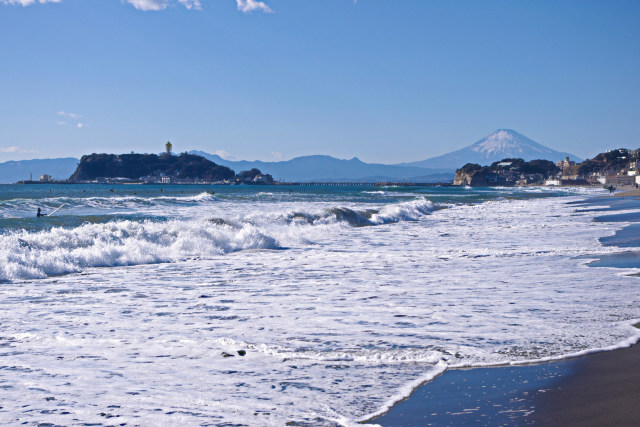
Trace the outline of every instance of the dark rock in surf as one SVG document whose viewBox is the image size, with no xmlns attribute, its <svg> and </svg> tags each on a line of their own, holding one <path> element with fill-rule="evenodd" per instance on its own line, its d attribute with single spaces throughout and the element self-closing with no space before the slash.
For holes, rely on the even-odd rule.
<svg viewBox="0 0 640 427">
<path fill-rule="evenodd" d="M 273 177 L 269 174 L 263 174 L 258 168 L 254 168 L 247 171 L 243 171 L 237 174 L 236 179 L 239 183 L 252 184 L 274 184 Z"/>
</svg>

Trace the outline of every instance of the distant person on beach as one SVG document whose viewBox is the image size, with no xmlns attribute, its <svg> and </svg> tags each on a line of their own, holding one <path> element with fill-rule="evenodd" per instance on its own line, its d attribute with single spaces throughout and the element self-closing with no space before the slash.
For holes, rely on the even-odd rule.
<svg viewBox="0 0 640 427">
<path fill-rule="evenodd" d="M 47 216 L 47 214 L 45 214 L 41 213 L 41 208 L 38 208 L 37 211 L 37 216 L 38 218 L 43 216 Z"/>
</svg>

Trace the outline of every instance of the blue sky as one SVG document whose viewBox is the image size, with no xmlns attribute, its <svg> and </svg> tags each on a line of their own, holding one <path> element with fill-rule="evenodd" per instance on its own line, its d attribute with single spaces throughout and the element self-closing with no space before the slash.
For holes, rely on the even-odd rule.
<svg viewBox="0 0 640 427">
<path fill-rule="evenodd" d="M 77 156 L 93 152 L 160 152 L 168 139 L 177 151 L 199 149 L 237 159 L 278 160 L 312 153 L 384 163 L 421 160 L 466 146 L 499 128 L 512 128 L 551 148 L 589 158 L 602 150 L 619 147 L 640 148 L 640 1 L 573 1 L 277 0 L 0 0 L 0 161 L 34 158 Z"/>
</svg>

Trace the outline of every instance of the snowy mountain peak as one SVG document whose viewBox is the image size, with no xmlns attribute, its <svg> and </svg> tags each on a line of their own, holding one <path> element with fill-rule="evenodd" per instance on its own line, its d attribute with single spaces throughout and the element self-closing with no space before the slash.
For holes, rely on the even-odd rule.
<svg viewBox="0 0 640 427">
<path fill-rule="evenodd" d="M 432 168 L 458 168 L 467 163 L 475 163 L 486 165 L 507 158 L 522 158 L 526 160 L 544 159 L 554 161 L 562 160 L 567 156 L 576 161 L 582 160 L 571 153 L 560 152 L 544 146 L 511 129 L 499 129 L 471 145 L 444 155 L 417 162 L 406 163 L 402 165 Z"/>
<path fill-rule="evenodd" d="M 488 158 L 495 155 L 507 157 L 516 157 L 520 154 L 531 151 L 539 153 L 550 154 L 554 152 L 517 132 L 509 129 L 500 129 L 468 147 L 473 151 L 482 154 Z"/>
</svg>

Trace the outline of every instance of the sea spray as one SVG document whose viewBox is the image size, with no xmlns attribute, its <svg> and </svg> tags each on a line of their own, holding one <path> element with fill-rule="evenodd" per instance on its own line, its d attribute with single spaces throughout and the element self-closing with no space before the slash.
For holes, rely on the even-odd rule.
<svg viewBox="0 0 640 427">
<path fill-rule="evenodd" d="M 276 249 L 281 247 L 281 242 L 288 244 L 310 244 L 317 233 L 316 227 L 327 227 L 344 224 L 355 227 L 377 225 L 406 220 L 415 220 L 432 212 L 434 204 L 423 198 L 377 209 L 360 210 L 343 207 L 328 208 L 319 212 L 275 212 L 268 214 L 254 212 L 247 214 L 232 213 L 229 218 L 153 220 L 114 220 L 105 222 L 85 223 L 75 227 L 54 227 L 36 232 L 23 230 L 6 232 L 0 236 L 0 281 L 32 279 L 77 272 L 93 267 L 108 267 L 173 262 L 190 257 L 208 257 L 246 249 Z M 215 199 L 208 192 L 193 197 L 179 198 L 181 204 L 187 201 L 209 202 Z M 176 199 L 172 197 L 159 197 L 154 200 L 170 200 L 173 204 Z M 116 199 L 140 203 L 136 197 Z M 82 201 L 91 205 L 97 198 L 87 198 Z M 98 199 L 102 204 L 105 199 Z"/>
<path fill-rule="evenodd" d="M 90 267 L 109 267 L 177 261 L 189 257 L 206 257 L 246 249 L 275 249 L 279 246 L 274 238 L 263 234 L 253 226 L 247 224 L 238 229 L 205 221 L 183 221 L 174 220 L 166 222 L 136 221 L 117 221 L 99 224 L 86 224 L 70 229 L 60 227 L 33 233 L 23 231 L 0 235 L 0 280 L 32 279 L 81 271 Z"/>
<path fill-rule="evenodd" d="M 582 256 L 594 256 L 606 250 L 597 240 L 625 225 L 592 222 L 594 214 L 564 202 L 579 198 L 545 198 L 566 190 L 499 189 L 416 188 L 411 199 L 361 193 L 363 189 L 299 188 L 291 197 L 276 186 L 267 189 L 278 197 L 255 195 L 265 188 L 229 187 L 214 199 L 194 203 L 136 202 L 123 210 L 142 216 L 134 220 L 108 219 L 98 223 L 49 228 L 35 232 L 2 231 L 2 239 L 11 237 L 10 252 L 34 258 L 12 265 L 29 270 L 54 249 L 47 239 L 66 243 L 70 254 L 84 250 L 99 254 L 85 264 L 75 263 L 82 273 L 32 280 L 10 280 L 0 285 L 0 343 L 3 353 L 1 422 L 69 424 L 105 422 L 192 425 L 207 423 L 257 425 L 352 425 L 408 395 L 412 387 L 452 366 L 479 366 L 556 358 L 611 346 L 627 345 L 635 336 L 628 323 L 640 316 L 634 271 L 587 267 Z M 96 269 L 87 265 L 108 257 L 98 248 L 111 248 L 114 260 L 128 241 L 127 250 L 165 258 L 168 262 Z M 370 223 L 356 226 L 335 214 L 354 212 Z M 420 192 L 450 208 L 431 213 Z M 259 247 L 261 236 L 273 239 L 276 246 Z M 87 226 L 84 240 L 72 234 Z M 55 217 L 38 222 L 52 225 Z M 62 266 L 71 261 L 58 255 Z"/>
</svg>

